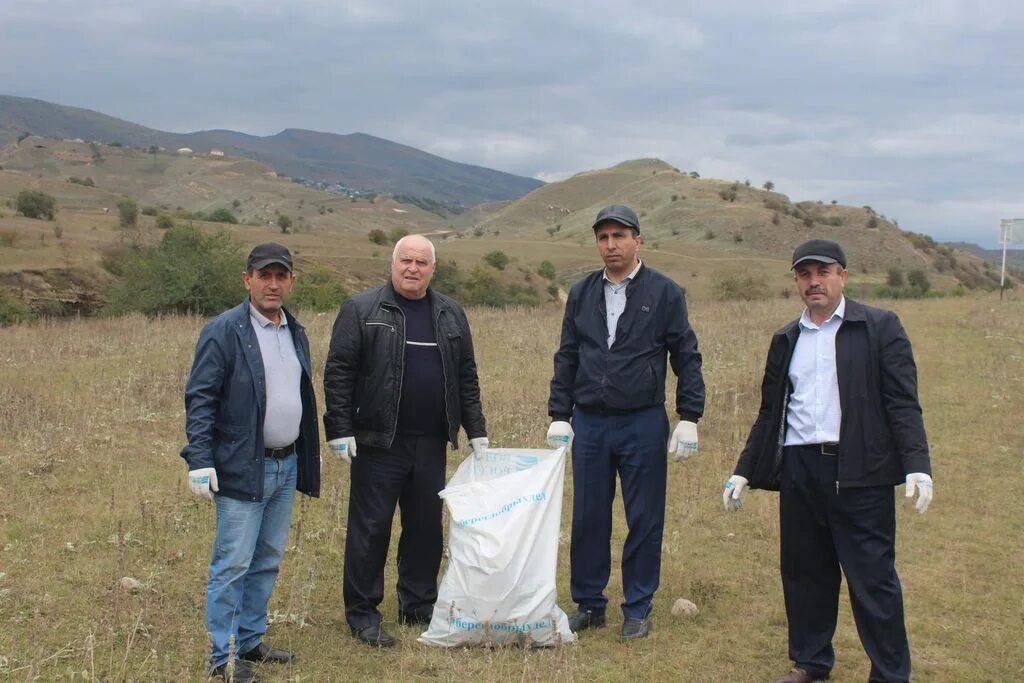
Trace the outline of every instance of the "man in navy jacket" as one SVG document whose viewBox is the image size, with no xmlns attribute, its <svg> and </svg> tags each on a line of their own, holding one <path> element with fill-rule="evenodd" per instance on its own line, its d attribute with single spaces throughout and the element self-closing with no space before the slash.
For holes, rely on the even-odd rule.
<svg viewBox="0 0 1024 683">
<path fill-rule="evenodd" d="M 569 618 L 573 632 L 604 626 L 607 600 L 603 593 L 610 576 L 610 541 L 616 472 L 621 480 L 628 529 L 622 559 L 624 623 L 619 637 L 626 641 L 650 634 L 652 602 L 659 583 L 666 489 L 668 451 L 681 461 L 697 451 L 697 422 L 703 413 L 705 393 L 696 336 L 688 321 L 684 293 L 676 283 L 639 261 L 640 223 L 634 211 L 625 205 L 612 205 L 600 210 L 593 227 L 605 269 L 591 273 L 572 287 L 566 303 L 559 349 L 555 354 L 548 409 L 552 421 L 547 436 L 551 446 L 571 445 L 574 486 L 571 552 L 571 595 L 578 608 Z M 670 441 L 665 404 L 667 359 L 678 378 L 674 407 L 680 418 Z"/>
<path fill-rule="evenodd" d="M 801 317 L 774 333 L 763 377 L 761 407 L 734 472 L 722 493 L 726 509 L 737 509 L 745 487 L 780 491 L 781 569 L 789 630 L 789 655 L 796 665 L 776 683 L 803 683 L 828 678 L 835 661 L 832 639 L 836 626 L 841 572 L 846 574 L 857 631 L 872 663 L 870 681 L 909 681 L 910 659 L 900 583 L 895 568 L 895 515 L 893 486 L 904 483 L 907 498 L 919 493 L 916 508 L 923 514 L 932 499 L 930 456 L 918 397 L 916 367 L 908 337 L 895 313 L 845 299 L 846 256 L 838 243 L 817 239 L 798 245 L 793 256 L 794 281 L 806 307 Z"/>
<path fill-rule="evenodd" d="M 216 532 L 206 593 L 206 626 L 211 638 L 210 675 L 227 676 L 231 636 L 235 639 L 234 681 L 256 681 L 256 667 L 265 662 L 288 663 L 294 658 L 290 652 L 268 646 L 262 638 L 266 630 L 267 606 L 286 546 L 295 490 L 317 498 L 320 485 L 319 444 L 316 403 L 312 385 L 309 345 L 304 329 L 282 306 L 295 281 L 290 252 L 280 244 L 258 244 L 250 254 L 242 277 L 250 296 L 238 306 L 219 315 L 202 328 L 185 392 L 187 444 L 180 453 L 188 464 L 191 491 L 216 505 Z"/>
</svg>

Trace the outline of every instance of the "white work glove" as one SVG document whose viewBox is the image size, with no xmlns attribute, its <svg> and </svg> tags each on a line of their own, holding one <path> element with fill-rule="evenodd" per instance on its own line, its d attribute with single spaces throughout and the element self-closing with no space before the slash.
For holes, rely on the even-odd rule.
<svg viewBox="0 0 1024 683">
<path fill-rule="evenodd" d="M 749 482 L 746 478 L 738 475 L 732 475 L 726 483 L 722 496 L 724 506 L 726 511 L 735 510 L 739 510 L 742 506 L 741 496 L 743 491 L 747 486 Z"/>
<path fill-rule="evenodd" d="M 923 514 L 929 506 L 932 499 L 933 491 L 933 484 L 932 479 L 928 474 L 922 473 L 910 473 L 906 475 L 906 482 L 905 497 L 912 498 L 917 488 L 918 495 L 917 501 L 915 507 L 918 512 Z"/>
<path fill-rule="evenodd" d="M 685 460 L 698 452 L 698 444 L 697 425 L 693 422 L 682 420 L 677 424 L 668 446 L 669 454 L 675 454 L 675 461 Z"/>
<path fill-rule="evenodd" d="M 571 449 L 573 438 L 574 440 L 574 432 L 569 422 L 563 421 L 553 421 L 550 426 L 547 433 L 546 440 L 549 446 L 553 448 L 566 447 L 567 451 Z"/>
<path fill-rule="evenodd" d="M 489 441 L 487 437 L 479 437 L 470 439 L 470 445 L 471 453 L 474 457 L 483 458 L 485 450 L 489 448 Z"/>
<path fill-rule="evenodd" d="M 190 470 L 188 473 L 189 486 L 192 493 L 205 499 L 212 502 L 213 498 L 212 493 L 219 492 L 219 486 L 216 471 L 213 467 Z"/>
<path fill-rule="evenodd" d="M 351 464 L 352 459 L 356 457 L 357 453 L 357 449 L 355 437 L 350 436 L 333 439 L 328 442 L 328 446 L 331 452 L 347 463 Z"/>
</svg>

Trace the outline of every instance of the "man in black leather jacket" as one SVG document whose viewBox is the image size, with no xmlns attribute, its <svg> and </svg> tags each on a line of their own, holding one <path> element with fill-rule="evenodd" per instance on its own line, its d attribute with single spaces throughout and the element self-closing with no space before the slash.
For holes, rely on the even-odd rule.
<svg viewBox="0 0 1024 683">
<path fill-rule="evenodd" d="M 429 624 L 437 594 L 437 578 L 442 550 L 441 501 L 437 494 L 445 485 L 447 443 L 457 449 L 459 427 L 465 428 L 473 453 L 481 453 L 488 445 L 470 328 L 462 307 L 451 298 L 429 288 L 436 260 L 433 244 L 421 235 L 409 235 L 396 243 L 389 282 L 351 297 L 342 307 L 334 325 L 325 371 L 325 431 L 331 451 L 352 465 L 343 590 L 347 620 L 357 640 L 381 647 L 393 646 L 395 639 L 382 628 L 379 606 L 383 598 L 384 569 L 396 503 L 401 509 L 402 534 L 398 546 L 398 620 L 404 624 Z"/>
</svg>

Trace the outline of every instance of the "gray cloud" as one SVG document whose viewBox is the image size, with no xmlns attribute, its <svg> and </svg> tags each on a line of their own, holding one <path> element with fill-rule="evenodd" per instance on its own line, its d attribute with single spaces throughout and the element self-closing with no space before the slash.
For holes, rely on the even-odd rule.
<svg viewBox="0 0 1024 683">
<path fill-rule="evenodd" d="M 981 3 L 952 0 L 912 3 L 855 1 L 775 3 L 727 1 L 696 8 L 675 2 L 418 2 L 218 0 L 176 2 L 96 0 L 88 4 L 53 0 L 0 4 L 0 91 L 85 107 L 174 132 L 220 127 L 267 135 L 289 126 L 344 133 L 362 130 L 456 159 L 550 180 L 650 154 L 710 178 L 770 180 L 795 198 L 872 205 L 914 231 L 993 244 L 1000 217 L 1024 214 L 1024 200 L 1019 198 L 1024 154 L 1024 41 L 1024 7 L 1010 0 Z"/>
</svg>

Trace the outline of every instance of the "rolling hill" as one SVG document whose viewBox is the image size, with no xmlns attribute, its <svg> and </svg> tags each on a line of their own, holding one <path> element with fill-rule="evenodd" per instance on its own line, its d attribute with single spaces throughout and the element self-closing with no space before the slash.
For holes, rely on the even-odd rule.
<svg viewBox="0 0 1024 683">
<path fill-rule="evenodd" d="M 639 213 L 645 242 L 641 254 L 645 262 L 674 278 L 697 300 L 742 296 L 768 297 L 793 295 L 789 259 L 793 246 L 812 237 L 830 237 L 844 244 L 850 259 L 850 287 L 855 296 L 872 296 L 894 270 L 904 275 L 919 269 L 938 291 L 993 288 L 999 273 L 979 258 L 901 229 L 868 207 L 791 201 L 785 194 L 721 180 L 694 178 L 656 159 L 633 160 L 540 187 L 517 201 L 482 204 L 450 219 L 383 195 L 372 198 L 347 197 L 319 191 L 283 178 L 267 166 L 249 159 L 156 152 L 31 136 L 0 149 L 0 203 L 0 236 L 6 249 L 0 249 L 0 284 L 25 301 L 60 301 L 63 311 L 90 312 L 101 302 L 103 286 L 114 276 L 107 267 L 107 255 L 119 249 L 153 243 L 161 237 L 153 213 L 163 212 L 208 229 L 225 228 L 247 245 L 273 239 L 286 242 L 296 253 L 300 272 L 322 265 L 336 273 L 350 292 L 380 282 L 387 270 L 390 246 L 367 239 L 371 230 L 389 235 L 401 230 L 432 235 L 448 273 L 457 269 L 466 283 L 494 279 L 502 286 L 530 290 L 541 302 L 558 300 L 559 291 L 599 264 L 590 223 L 601 206 L 615 202 L 631 204 Z M 54 222 L 24 218 L 13 211 L 14 197 L 23 189 L 39 189 L 56 197 L 59 209 Z M 137 232 L 119 229 L 116 206 L 127 195 L 146 210 Z M 203 222 L 195 214 L 228 209 L 238 225 Z M 542 263 L 549 260 L 557 274 L 553 283 L 538 275 Z M 289 235 L 282 236 L 276 221 L 284 214 L 293 222 Z M 499 251 L 502 268 L 484 265 Z"/>
<path fill-rule="evenodd" d="M 34 99 L 0 95 L 0 147 L 13 142 L 26 133 L 49 138 L 113 143 L 144 149 L 155 146 L 171 150 L 189 148 L 202 155 L 218 148 L 228 155 L 256 160 L 269 166 L 282 175 L 362 190 L 421 198 L 458 206 L 471 206 L 484 202 L 516 199 L 542 185 L 541 181 L 478 166 L 451 161 L 418 149 L 362 133 L 343 135 L 288 128 L 275 135 L 263 137 L 225 130 L 212 130 L 181 134 L 152 129 L 86 109 L 65 106 Z"/>
</svg>

